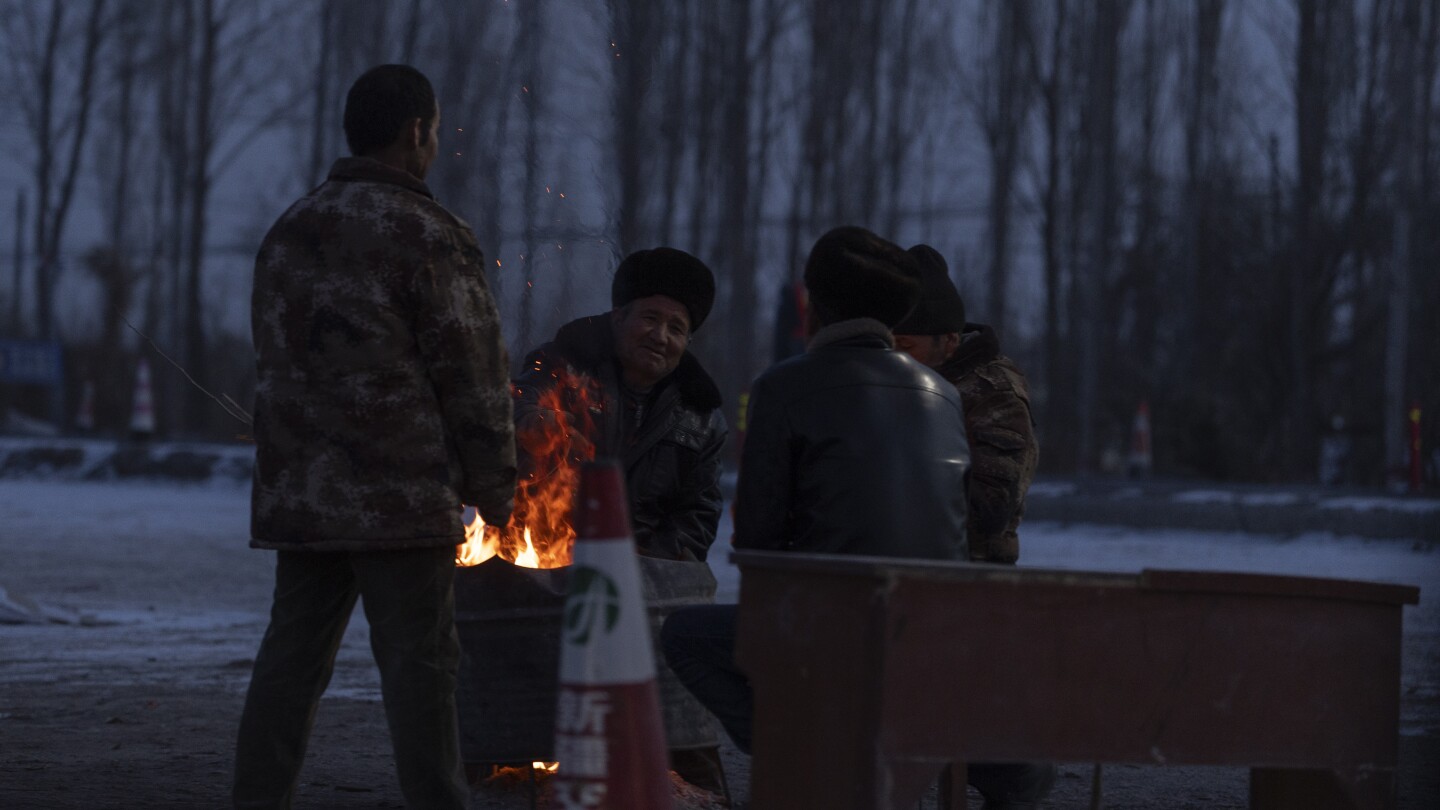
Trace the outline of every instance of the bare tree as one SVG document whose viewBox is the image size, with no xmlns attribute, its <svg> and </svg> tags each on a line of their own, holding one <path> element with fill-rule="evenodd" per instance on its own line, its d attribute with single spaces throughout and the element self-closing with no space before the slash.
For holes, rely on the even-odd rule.
<svg viewBox="0 0 1440 810">
<path fill-rule="evenodd" d="M 519 8 L 519 35 L 517 41 L 517 52 L 524 59 L 522 84 L 520 97 L 525 127 L 523 162 L 524 169 L 522 190 L 524 219 L 521 264 L 523 285 L 519 288 L 520 300 L 519 344 L 525 346 L 532 345 L 533 333 L 534 286 L 538 264 L 540 212 L 539 207 L 541 178 L 540 155 L 540 123 L 543 112 L 540 81 L 544 24 L 544 4 L 539 0 L 533 0 Z"/>
<path fill-rule="evenodd" d="M 651 82 L 658 23 L 662 8 L 649 0 L 608 0 L 613 33 L 612 59 L 614 133 L 612 137 L 615 163 L 617 198 L 613 208 L 617 229 L 616 246 L 621 255 L 634 250 L 643 242 L 645 199 L 645 160 L 653 140 L 643 115 Z"/>
<path fill-rule="evenodd" d="M 1408 368 L 1410 320 L 1411 277 L 1414 271 L 1412 241 L 1422 168 L 1420 159 L 1421 129 L 1424 125 L 1422 92 L 1426 91 L 1423 55 L 1426 45 L 1425 9 L 1419 0 L 1403 0 L 1396 4 L 1387 28 L 1394 40 L 1387 72 L 1388 88 L 1396 113 L 1394 126 L 1397 136 L 1395 170 L 1395 209 L 1390 262 L 1387 331 L 1384 350 L 1383 463 L 1396 468 L 1404 463 L 1407 389 L 1412 385 Z M 1435 45 L 1433 40 L 1427 44 L 1433 49 Z"/>
<path fill-rule="evenodd" d="M 1039 375 L 1043 424 L 1055 425 L 1058 421 L 1062 371 L 1066 364 L 1061 364 L 1062 340 L 1061 302 L 1062 298 L 1062 201 L 1064 197 L 1062 168 L 1067 137 L 1067 106 L 1066 77 L 1068 70 L 1066 45 L 1068 41 L 1070 21 L 1068 0 L 1058 0 L 1049 7 L 1048 39 L 1043 50 L 1039 46 L 1039 28 L 1031 50 L 1030 75 L 1040 101 L 1044 131 L 1043 167 L 1036 170 L 1040 201 L 1040 220 L 1042 251 L 1043 306 L 1042 324 L 1043 362 Z M 1047 458 L 1061 456 L 1047 448 Z M 1065 434 L 1057 430 L 1056 438 Z"/>
<path fill-rule="evenodd" d="M 1218 121 L 1220 99 L 1219 52 L 1225 0 L 1195 0 L 1192 26 L 1193 36 L 1186 50 L 1189 88 L 1185 133 L 1185 195 L 1186 245 L 1180 257 L 1181 276 L 1172 299 L 1182 354 L 1178 362 L 1189 367 L 1199 385 L 1204 386 L 1212 378 L 1206 371 L 1207 361 L 1200 354 L 1198 313 L 1206 309 L 1198 303 L 1208 299 L 1216 283 L 1205 274 L 1216 262 L 1216 224 L 1213 218 L 1217 213 L 1215 165 L 1221 137 Z"/>
<path fill-rule="evenodd" d="M 1076 401 L 1076 450 L 1078 462 L 1084 470 L 1097 462 L 1099 445 L 1098 422 L 1102 338 L 1108 326 L 1103 320 L 1103 302 L 1113 279 L 1120 194 L 1116 102 L 1120 69 L 1120 38 L 1131 4 L 1119 1 L 1098 4 L 1090 10 L 1089 49 L 1080 142 L 1084 155 L 1085 189 L 1088 194 L 1084 204 L 1085 239 L 1084 264 L 1078 268 L 1075 286 L 1079 303 L 1076 333 L 1078 347 L 1077 368 L 1079 379 Z"/>
<path fill-rule="evenodd" d="M 10 312 L 4 333 L 17 337 L 24 333 L 21 312 L 23 288 L 24 250 L 27 210 L 27 200 L 24 187 L 16 191 L 14 238 L 12 253 L 12 270 Z"/>
<path fill-rule="evenodd" d="M 67 13 L 73 7 L 61 0 L 51 0 L 46 14 L 39 4 L 22 4 L 17 11 L 3 17 L 3 31 L 12 73 L 12 85 L 25 89 L 17 95 L 29 138 L 35 150 L 31 179 L 37 195 L 33 237 L 36 332 L 41 338 L 55 338 L 54 293 L 61 268 L 60 249 L 84 153 L 95 93 L 96 67 L 104 35 L 104 0 L 91 0 L 82 21 L 83 33 L 78 40 L 78 54 L 70 50 L 75 39 L 68 35 Z M 78 56 L 78 69 L 71 74 L 65 69 L 75 64 Z"/>
<path fill-rule="evenodd" d="M 1030 107 L 1032 85 L 1026 76 L 1031 40 L 1030 4 L 1025 0 L 994 0 L 986 4 L 983 18 L 989 21 L 989 49 L 982 63 L 982 74 L 977 83 L 979 87 L 979 118 L 989 152 L 990 188 L 988 207 L 990 263 L 989 284 L 989 321 L 997 332 L 1004 336 L 1008 317 L 1008 289 L 1010 269 L 1011 208 L 1022 143 Z"/>
</svg>

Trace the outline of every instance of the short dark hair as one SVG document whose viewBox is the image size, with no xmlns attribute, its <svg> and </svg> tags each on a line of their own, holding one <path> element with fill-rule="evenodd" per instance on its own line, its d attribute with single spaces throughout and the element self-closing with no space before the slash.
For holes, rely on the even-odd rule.
<svg viewBox="0 0 1440 810">
<path fill-rule="evenodd" d="M 425 75 L 411 66 L 399 64 L 387 64 L 371 68 L 356 80 L 347 94 L 343 123 L 346 138 L 352 154 L 358 156 L 366 155 L 386 147 L 395 142 L 406 122 L 416 118 L 421 119 L 422 141 L 428 138 L 431 123 L 436 113 L 436 100 L 432 85 Z"/>
</svg>

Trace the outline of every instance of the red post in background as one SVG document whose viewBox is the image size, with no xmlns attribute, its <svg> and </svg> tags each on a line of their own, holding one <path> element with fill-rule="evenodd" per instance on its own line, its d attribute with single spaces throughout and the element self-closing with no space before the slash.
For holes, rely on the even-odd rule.
<svg viewBox="0 0 1440 810">
<path fill-rule="evenodd" d="M 1418 400 L 1412 402 L 1408 412 L 1409 430 L 1409 488 L 1412 493 L 1417 493 L 1421 490 L 1422 482 L 1421 431 L 1421 407 Z"/>
<path fill-rule="evenodd" d="M 1148 401 L 1143 399 L 1139 402 L 1132 426 L 1130 450 L 1127 461 L 1127 471 L 1130 477 L 1135 478 L 1147 477 L 1151 473 L 1152 463 L 1152 446 L 1150 416 Z"/>
</svg>

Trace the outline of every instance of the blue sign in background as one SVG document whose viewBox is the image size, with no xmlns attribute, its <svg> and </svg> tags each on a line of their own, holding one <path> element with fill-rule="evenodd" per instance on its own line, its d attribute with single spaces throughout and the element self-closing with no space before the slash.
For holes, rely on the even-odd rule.
<svg viewBox="0 0 1440 810">
<path fill-rule="evenodd" d="M 60 343 L 52 341 L 14 340 L 0 340 L 0 383 L 40 384 L 57 386 L 61 384 L 63 379 L 62 351 Z"/>
</svg>

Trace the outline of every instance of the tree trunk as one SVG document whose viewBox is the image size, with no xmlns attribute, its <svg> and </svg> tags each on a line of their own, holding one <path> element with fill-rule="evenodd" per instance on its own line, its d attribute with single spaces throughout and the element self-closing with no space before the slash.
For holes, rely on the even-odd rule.
<svg viewBox="0 0 1440 810">
<path fill-rule="evenodd" d="M 35 171 L 35 185 L 38 197 L 35 221 L 34 250 L 36 261 L 34 281 L 34 292 L 36 299 L 36 332 L 41 339 L 52 337 L 52 289 L 56 246 L 49 244 L 55 137 L 54 129 L 55 69 L 65 9 L 60 0 L 52 0 L 49 23 L 37 77 L 39 108 L 35 137 L 37 152 Z"/>
<path fill-rule="evenodd" d="M 721 208 L 721 235 L 731 248 L 719 252 L 717 265 L 730 290 L 725 330 L 730 336 L 727 368 L 722 376 L 724 394 L 729 396 L 747 384 L 757 369 L 755 318 L 758 296 L 756 288 L 756 246 L 758 238 L 749 215 L 751 172 L 749 153 L 750 144 L 751 64 L 749 52 L 752 0 L 735 0 L 728 5 L 728 30 L 723 42 L 727 79 L 723 87 L 720 158 L 724 174 Z"/>
<path fill-rule="evenodd" d="M 27 213 L 27 199 L 24 188 L 18 188 L 16 195 L 12 274 L 12 292 L 10 302 L 10 315 L 3 333 L 10 337 L 22 337 L 25 332 L 21 317 L 22 289 L 24 262 L 24 241 Z"/>
<path fill-rule="evenodd" d="M 184 309 L 184 353 L 186 368 L 197 374 L 207 363 L 203 283 L 208 200 L 211 184 L 211 161 L 213 149 L 212 113 L 214 109 L 216 50 L 221 23 L 215 17 L 215 0 L 203 0 L 200 9 L 200 47 L 196 78 L 192 151 L 190 160 L 189 221 Z M 186 388 L 185 415 L 181 428 L 190 433 L 201 430 L 205 420 L 207 401 L 198 389 Z"/>
<path fill-rule="evenodd" d="M 531 0 L 519 8 L 519 32 L 517 49 L 526 59 L 520 97 L 525 121 L 523 208 L 524 219 L 522 249 L 524 258 L 520 266 L 523 271 L 523 283 L 520 289 L 519 342 L 527 346 L 532 344 L 534 294 L 540 249 L 538 233 L 540 185 L 539 162 L 539 118 L 541 114 L 538 81 L 540 72 L 544 6 L 542 0 Z"/>
<path fill-rule="evenodd" d="M 1129 4 L 1117 2 L 1096 5 L 1086 99 L 1091 121 L 1088 144 L 1089 204 L 1091 217 L 1086 274 L 1078 279 L 1080 307 L 1078 324 L 1079 346 L 1078 370 L 1079 380 L 1077 411 L 1077 456 L 1081 469 L 1091 469 L 1098 461 L 1100 376 L 1103 366 L 1100 354 L 1102 337 L 1111 325 L 1103 322 L 1103 304 L 1111 279 L 1118 205 L 1120 200 L 1116 167 L 1117 143 L 1116 97 L 1119 74 L 1119 38 Z"/>
<path fill-rule="evenodd" d="M 649 143 L 642 114 L 646 91 L 650 83 L 650 64 L 652 40 L 651 24 L 657 12 L 651 3 L 640 0 L 609 0 L 614 35 L 613 62 L 614 89 L 612 107 L 615 123 L 612 141 L 615 152 L 616 178 L 619 197 L 615 206 L 618 253 L 622 256 L 638 248 L 641 241 L 643 220 L 643 155 Z"/>
<path fill-rule="evenodd" d="M 314 78 L 314 106 L 312 111 L 310 156 L 309 163 L 309 181 L 311 185 L 317 184 L 324 176 L 326 165 L 333 156 L 327 154 L 331 136 L 329 130 L 331 122 L 329 90 L 334 77 L 332 73 L 333 28 L 334 0 L 320 0 L 318 16 L 318 29 L 319 39 Z"/>
</svg>

